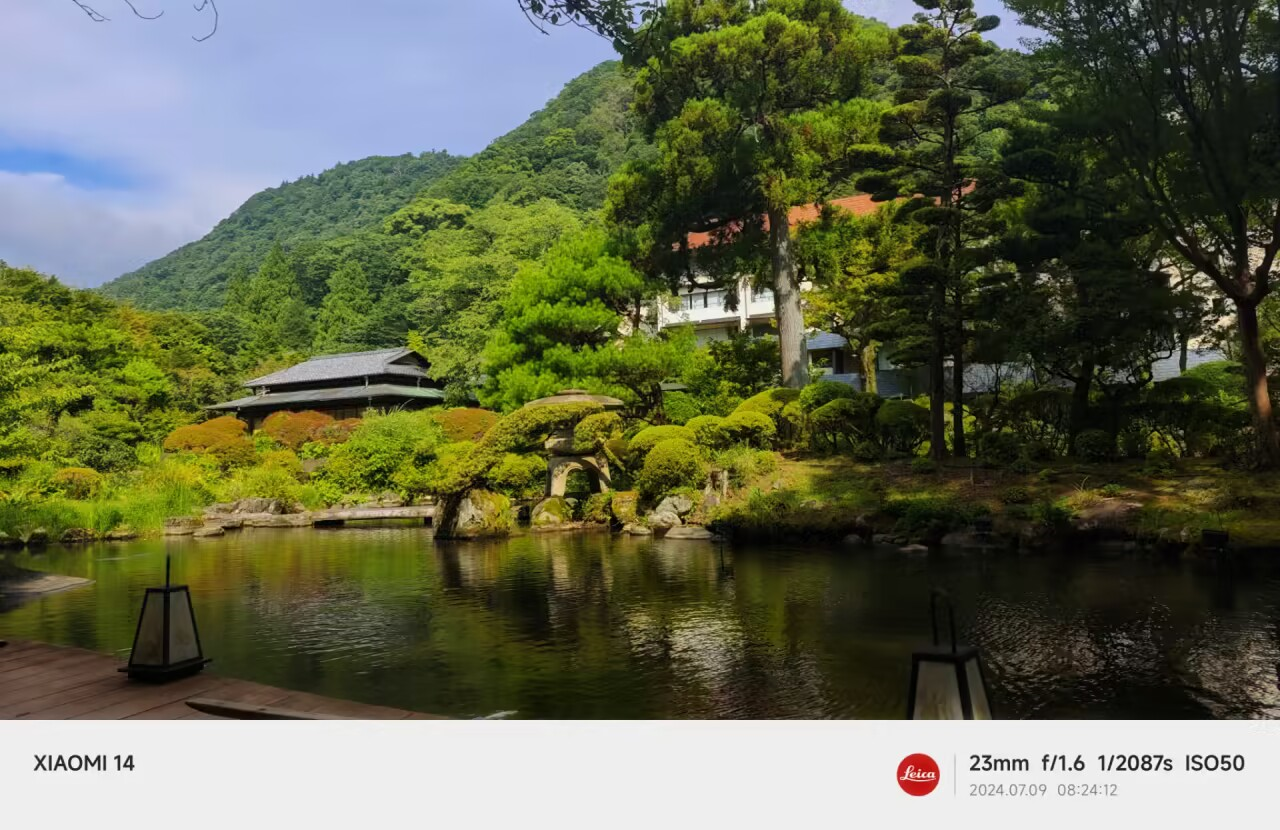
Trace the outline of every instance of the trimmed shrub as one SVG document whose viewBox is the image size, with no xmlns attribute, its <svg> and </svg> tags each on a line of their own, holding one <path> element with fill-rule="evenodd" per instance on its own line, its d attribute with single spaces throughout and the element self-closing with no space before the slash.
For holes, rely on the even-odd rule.
<svg viewBox="0 0 1280 830">
<path fill-rule="evenodd" d="M 165 450 L 203 452 L 210 450 L 215 445 L 231 442 L 238 438 L 247 441 L 248 424 L 230 415 L 212 419 L 201 423 L 184 426 L 173 431 L 164 439 L 163 446 Z M 251 442 L 249 446 L 252 451 Z"/>
<path fill-rule="evenodd" d="M 517 454 L 509 453 L 503 455 L 501 459 L 486 475 L 486 481 L 490 489 L 517 500 L 538 498 L 545 490 L 547 483 L 547 460 L 541 456 L 534 454 Z"/>
<path fill-rule="evenodd" d="M 669 438 L 656 443 L 646 456 L 643 467 L 636 479 L 637 488 L 645 497 L 654 500 L 674 490 L 685 487 L 700 488 L 705 482 L 706 470 L 695 447 L 689 441 L 678 438 Z"/>
<path fill-rule="evenodd" d="M 884 454 L 883 449 L 879 443 L 869 440 L 865 440 L 857 443 L 853 446 L 853 455 L 856 460 L 864 462 L 873 462 L 881 460 Z"/>
<path fill-rule="evenodd" d="M 1017 435 L 1007 432 L 993 432 L 981 436 L 979 440 L 978 455 L 982 462 L 989 465 L 1001 467 L 1011 464 L 1022 455 L 1022 446 Z"/>
<path fill-rule="evenodd" d="M 442 430 L 429 410 L 370 415 L 352 434 L 348 441 L 335 447 L 320 476 L 348 492 L 378 493 L 395 485 L 404 487 L 409 473 L 402 474 L 398 483 L 391 479 L 402 467 L 420 467 L 430 462 L 439 446 L 444 443 Z"/>
<path fill-rule="evenodd" d="M 675 391 L 663 393 L 663 409 L 669 424 L 683 425 L 701 414 L 701 409 L 695 399 L 686 392 Z"/>
<path fill-rule="evenodd" d="M 498 414 L 485 409 L 473 408 L 454 408 L 442 410 L 434 410 L 432 414 L 433 419 L 441 428 L 447 442 L 477 441 L 502 418 Z"/>
<path fill-rule="evenodd" d="M 50 484 L 68 497 L 74 499 L 89 499 L 97 495 L 101 490 L 103 478 L 97 471 L 89 468 L 73 467 L 58 470 L 49 479 Z"/>
<path fill-rule="evenodd" d="M 770 446 L 776 434 L 776 429 L 773 421 L 762 413 L 748 411 L 746 412 L 736 412 L 723 420 L 721 427 L 730 444 L 742 444 L 757 448 L 764 448 Z"/>
<path fill-rule="evenodd" d="M 1076 437 L 1075 448 L 1076 455 L 1081 459 L 1091 462 L 1102 462 L 1110 460 L 1114 455 L 1114 445 L 1110 434 L 1102 430 L 1093 429 L 1083 431 Z"/>
<path fill-rule="evenodd" d="M 345 443 L 356 429 L 363 423 L 361 418 L 349 418 L 334 422 L 321 428 L 316 437 L 316 442 L 329 445 Z"/>
<path fill-rule="evenodd" d="M 259 461 L 260 466 L 264 468 L 274 468 L 281 469 L 300 480 L 303 476 L 303 469 L 302 462 L 298 455 L 292 451 L 286 449 L 269 451 L 261 455 Z"/>
<path fill-rule="evenodd" d="M 729 440 L 723 426 L 725 419 L 721 417 L 712 415 L 702 415 L 692 419 L 686 424 L 687 428 L 693 432 L 695 443 L 699 446 L 706 449 L 715 449 L 728 446 Z"/>
<path fill-rule="evenodd" d="M 605 446 L 608 441 L 622 436 L 623 430 L 623 423 L 621 417 L 615 412 L 600 412 L 586 417 L 578 423 L 574 430 L 574 445 L 582 452 L 596 452 Z"/>
<path fill-rule="evenodd" d="M 218 441 L 208 447 L 206 453 L 217 461 L 220 467 L 224 470 L 253 464 L 256 459 L 256 452 L 253 442 L 247 436 L 242 435 Z"/>
<path fill-rule="evenodd" d="M 299 484 L 295 476 L 288 471 L 278 466 L 246 468 L 233 476 L 221 487 L 221 495 L 227 500 L 232 501 L 244 498 L 259 498 L 276 499 L 286 504 L 292 504 L 299 500 Z"/>
<path fill-rule="evenodd" d="M 875 421 L 883 446 L 889 450 L 904 453 L 913 453 L 927 440 L 929 429 L 929 410 L 910 401 L 902 400 L 886 400 L 876 412 Z"/>
<path fill-rule="evenodd" d="M 732 414 L 747 412 L 759 412 L 774 421 L 776 432 L 781 437 L 798 435 L 803 424 L 804 414 L 797 403 L 800 395 L 800 390 L 788 388 L 776 388 L 767 390 L 745 400 L 736 408 Z M 794 407 L 788 407 L 794 403 Z"/>
<path fill-rule="evenodd" d="M 1031 493 L 1024 487 L 1015 485 L 1006 488 L 1000 493 L 999 498 L 1002 503 L 1008 505 L 1023 505 L 1030 504 L 1032 500 Z"/>
<path fill-rule="evenodd" d="M 852 399 L 857 391 L 849 384 L 820 380 L 810 384 L 802 389 L 798 398 L 798 403 L 804 412 L 811 413 L 829 403 L 841 399 Z"/>
<path fill-rule="evenodd" d="M 630 465 L 634 467 L 640 467 L 650 451 L 660 442 L 668 440 L 679 440 L 692 444 L 696 443 L 696 438 L 692 430 L 684 426 L 673 425 L 650 426 L 637 433 L 628 443 L 628 456 Z"/>
<path fill-rule="evenodd" d="M 296 451 L 304 444 L 315 439 L 321 430 L 333 424 L 335 419 L 326 414 L 314 411 L 293 412 L 279 411 L 268 416 L 262 424 L 261 431 L 283 446 Z"/>
<path fill-rule="evenodd" d="M 934 460 L 930 458 L 919 457 L 911 460 L 910 468 L 913 473 L 920 474 L 932 474 L 937 472 L 938 466 Z"/>
</svg>

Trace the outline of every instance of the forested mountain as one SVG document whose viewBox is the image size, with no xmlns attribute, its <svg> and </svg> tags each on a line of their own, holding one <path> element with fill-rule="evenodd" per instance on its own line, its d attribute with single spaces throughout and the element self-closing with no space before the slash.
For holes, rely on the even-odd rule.
<svg viewBox="0 0 1280 830">
<path fill-rule="evenodd" d="M 360 259 L 374 294 L 404 281 L 405 274 L 397 265 L 398 242 L 382 234 L 382 220 L 418 197 L 444 200 L 478 209 L 497 201 L 524 206 L 547 199 L 579 213 L 600 208 L 609 176 L 626 161 L 644 154 L 647 146 L 629 114 L 631 85 L 618 62 L 606 62 L 568 83 L 561 93 L 522 125 L 470 158 L 437 153 L 363 159 L 256 194 L 207 236 L 102 287 L 104 294 L 149 308 L 218 309 L 225 302 L 229 281 L 258 272 L 273 244 L 280 243 L 292 260 L 304 300 L 314 309 L 323 301 L 332 267 L 339 259 Z"/>
<path fill-rule="evenodd" d="M 311 175 L 255 194 L 230 216 L 218 224 L 208 235 L 101 287 L 106 295 L 150 308 L 209 309 L 221 305 L 227 281 L 234 273 L 256 271 L 272 245 L 278 241 L 286 246 L 331 238 L 379 225 L 383 218 L 459 165 L 463 159 L 442 151 L 392 157 L 375 156 L 339 165 L 317 175 Z"/>
</svg>

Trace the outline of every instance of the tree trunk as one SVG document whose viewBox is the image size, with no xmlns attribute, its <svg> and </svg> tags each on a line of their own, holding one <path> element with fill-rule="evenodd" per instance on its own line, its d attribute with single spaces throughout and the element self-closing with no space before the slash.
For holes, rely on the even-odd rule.
<svg viewBox="0 0 1280 830">
<path fill-rule="evenodd" d="M 1180 373 L 1185 374 L 1188 367 L 1189 339 L 1187 335 L 1184 334 L 1179 336 L 1179 365 Z"/>
<path fill-rule="evenodd" d="M 954 457 L 961 458 L 967 457 L 967 451 L 964 424 L 965 409 L 964 404 L 964 348 L 965 342 L 964 327 L 963 304 L 959 282 L 957 280 L 955 310 L 956 317 L 953 334 L 955 341 L 953 352 L 953 387 L 952 395 L 953 445 L 952 452 Z"/>
<path fill-rule="evenodd" d="M 775 308 L 779 334 L 783 387 L 800 388 L 808 384 L 809 374 L 807 347 L 800 293 L 790 232 L 788 210 L 769 211 Z"/>
<path fill-rule="evenodd" d="M 946 400 L 945 379 L 945 360 L 946 348 L 945 325 L 943 318 L 945 303 L 945 284 L 940 284 L 935 290 L 932 326 L 933 332 L 933 341 L 930 359 L 930 456 L 937 461 L 946 457 L 945 426 L 945 404 Z"/>
<path fill-rule="evenodd" d="M 1249 404 L 1255 430 L 1258 451 L 1262 463 L 1268 467 L 1280 466 L 1280 433 L 1273 417 L 1268 384 L 1266 359 L 1261 347 L 1256 303 L 1236 301 L 1241 336 L 1242 354 L 1247 384 Z"/>
<path fill-rule="evenodd" d="M 863 376 L 863 392 L 878 393 L 877 368 L 877 348 L 873 345 L 868 345 L 860 350 L 860 357 Z"/>
<path fill-rule="evenodd" d="M 1082 366 L 1073 389 L 1071 407 L 1069 417 L 1067 455 L 1074 455 L 1076 440 L 1078 436 L 1083 430 L 1088 417 L 1090 397 L 1095 366 L 1092 362 L 1086 362 Z"/>
</svg>

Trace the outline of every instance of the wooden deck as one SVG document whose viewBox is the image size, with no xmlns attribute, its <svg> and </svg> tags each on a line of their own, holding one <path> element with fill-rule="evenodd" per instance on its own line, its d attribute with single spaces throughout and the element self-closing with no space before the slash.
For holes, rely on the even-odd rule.
<svg viewBox="0 0 1280 830">
<path fill-rule="evenodd" d="M 186 704 L 189 699 L 200 698 L 334 718 L 373 720 L 436 719 L 440 716 L 329 698 L 221 677 L 206 670 L 200 674 L 161 685 L 131 681 L 117 669 L 123 664 L 113 657 L 80 649 L 13 640 L 0 649 L 0 719 L 78 719 L 101 720 L 136 719 L 221 719 L 197 711 Z"/>
</svg>

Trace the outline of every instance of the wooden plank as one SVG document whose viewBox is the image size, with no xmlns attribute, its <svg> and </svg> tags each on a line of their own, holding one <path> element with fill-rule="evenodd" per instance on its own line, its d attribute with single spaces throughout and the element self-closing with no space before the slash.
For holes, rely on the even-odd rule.
<svg viewBox="0 0 1280 830">
<path fill-rule="evenodd" d="M 305 712 L 293 709 L 261 705 L 247 704 L 211 698 L 194 698 L 186 701 L 187 705 L 200 712 L 223 718 L 244 720 L 342 720 L 351 718 L 317 712 Z"/>
<path fill-rule="evenodd" d="M 53 681 L 23 691 L 12 700 L 4 701 L 0 706 L 0 718 L 20 718 L 29 717 L 35 712 L 64 703 L 107 693 L 119 688 L 120 681 L 119 677 L 99 677 L 98 679 L 68 687 Z"/>
<path fill-rule="evenodd" d="M 0 651 L 0 670 L 3 670 L 4 664 L 17 660 L 28 659 L 35 653 L 45 651 L 36 644 L 19 642 L 15 643 Z"/>
<path fill-rule="evenodd" d="M 90 719 L 117 719 L 152 708 L 160 704 L 202 694 L 219 685 L 224 681 L 208 675 L 182 679 L 163 685 L 146 686 L 126 679 L 121 675 L 120 684 L 115 689 L 102 694 L 80 699 L 37 711 L 28 716 L 41 719 L 73 719 L 110 709 L 116 714 L 108 718 L 94 717 Z"/>
<path fill-rule="evenodd" d="M 28 666 L 8 672 L 0 673 L 0 700 L 4 699 L 11 693 L 53 679 L 69 680 L 87 674 L 102 675 L 103 665 L 96 655 L 72 655 L 56 662 Z"/>
</svg>

